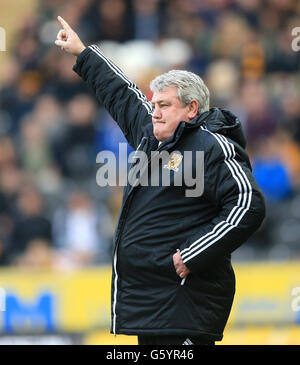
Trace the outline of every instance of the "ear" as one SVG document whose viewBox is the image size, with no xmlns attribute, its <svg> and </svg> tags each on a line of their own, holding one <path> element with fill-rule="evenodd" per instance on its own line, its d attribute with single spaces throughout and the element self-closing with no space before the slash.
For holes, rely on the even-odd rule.
<svg viewBox="0 0 300 365">
<path fill-rule="evenodd" d="M 193 99 L 188 105 L 188 117 L 190 120 L 194 119 L 197 115 L 198 114 L 199 104 L 197 100 Z"/>
</svg>

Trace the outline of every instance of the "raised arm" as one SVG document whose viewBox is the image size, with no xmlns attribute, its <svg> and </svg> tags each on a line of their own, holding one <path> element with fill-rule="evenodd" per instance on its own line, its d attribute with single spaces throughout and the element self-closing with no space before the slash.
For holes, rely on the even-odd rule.
<svg viewBox="0 0 300 365">
<path fill-rule="evenodd" d="M 136 149 L 142 139 L 144 127 L 152 121 L 152 108 L 151 104 L 143 93 L 138 88 L 112 61 L 105 57 L 98 46 L 92 45 L 86 48 L 78 36 L 64 19 L 57 17 L 63 28 L 59 31 L 55 44 L 67 52 L 77 57 L 76 63 L 73 69 L 85 81 L 87 85 L 95 94 L 100 103 L 105 107 L 119 125 L 131 146 Z"/>
<path fill-rule="evenodd" d="M 63 28 L 58 32 L 57 39 L 54 43 L 58 46 L 62 48 L 61 49 L 75 56 L 78 56 L 86 47 L 80 39 L 78 35 L 62 17 L 58 16 L 59 17 L 57 18 Z"/>
</svg>

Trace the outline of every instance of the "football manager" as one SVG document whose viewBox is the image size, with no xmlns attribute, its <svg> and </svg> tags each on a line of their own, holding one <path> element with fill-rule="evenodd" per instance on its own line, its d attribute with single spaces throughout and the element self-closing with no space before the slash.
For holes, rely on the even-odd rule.
<svg viewBox="0 0 300 365">
<path fill-rule="evenodd" d="M 251 172 L 251 165 L 245 150 L 246 143 L 239 119 L 229 111 L 209 106 L 209 91 L 199 76 L 187 71 L 173 70 L 159 76 L 152 81 L 150 87 L 153 93 L 151 103 L 132 81 L 95 45 L 86 47 L 65 20 L 57 17 L 62 26 L 55 42 L 61 49 L 77 57 L 73 70 L 81 77 L 118 124 L 132 147 L 150 156 L 153 151 L 178 152 L 180 157 L 169 163 L 170 186 L 152 186 L 141 184 L 124 186 L 124 194 L 114 240 L 114 246 L 111 302 L 111 332 L 115 334 L 137 335 L 139 344 L 164 345 L 212 344 L 222 339 L 224 329 L 230 313 L 235 292 L 235 277 L 231 262 L 231 253 L 247 240 L 260 226 L 265 216 L 265 204 L 263 196 Z M 190 163 L 190 170 L 196 172 L 195 159 L 185 161 L 184 151 L 203 151 L 204 180 L 202 196 L 187 197 L 184 182 L 181 186 L 174 184 L 178 168 L 172 167 Z"/>
</svg>

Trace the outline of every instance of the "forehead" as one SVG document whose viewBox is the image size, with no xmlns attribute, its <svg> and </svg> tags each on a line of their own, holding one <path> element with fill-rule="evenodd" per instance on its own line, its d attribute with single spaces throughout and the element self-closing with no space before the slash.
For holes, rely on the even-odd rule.
<svg viewBox="0 0 300 365">
<path fill-rule="evenodd" d="M 168 86 L 167 88 L 166 86 L 163 90 L 154 92 L 152 98 L 152 103 L 159 102 L 163 100 L 170 100 L 175 99 L 179 100 L 178 98 L 177 87 L 175 86 Z"/>
</svg>

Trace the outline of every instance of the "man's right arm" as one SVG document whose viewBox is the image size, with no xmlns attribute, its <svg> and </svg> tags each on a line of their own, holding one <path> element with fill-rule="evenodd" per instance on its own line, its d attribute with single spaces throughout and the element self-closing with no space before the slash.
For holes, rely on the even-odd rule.
<svg viewBox="0 0 300 365">
<path fill-rule="evenodd" d="M 77 57 L 77 61 L 73 69 L 85 81 L 87 85 L 95 94 L 100 103 L 105 107 L 119 125 L 131 146 L 136 149 L 143 135 L 143 128 L 146 124 L 151 123 L 152 117 L 152 108 L 151 104 L 146 97 L 137 87 L 113 62 L 105 57 L 98 46 L 93 45 L 86 48 L 81 41 L 78 36 L 62 18 L 57 17 L 63 28 L 58 34 L 55 44 L 59 46 L 64 50 Z"/>
<path fill-rule="evenodd" d="M 136 149 L 140 142 L 143 132 L 143 128 L 146 124 L 151 123 L 152 117 L 152 108 L 151 104 L 146 97 L 137 87 L 133 82 L 129 80 L 123 72 L 110 60 L 103 55 L 99 47 L 95 45 L 91 45 L 82 52 L 79 56 L 73 70 L 85 81 L 87 85 L 95 94 L 100 103 L 106 108 L 120 127 L 129 143 Z"/>
</svg>

